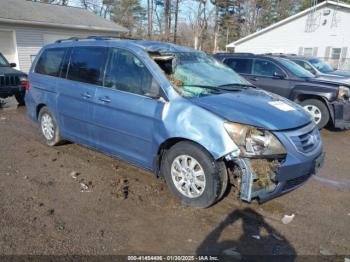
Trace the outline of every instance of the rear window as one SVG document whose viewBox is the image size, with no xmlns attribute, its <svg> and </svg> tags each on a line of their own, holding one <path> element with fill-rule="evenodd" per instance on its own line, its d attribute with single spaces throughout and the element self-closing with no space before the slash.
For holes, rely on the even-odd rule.
<svg viewBox="0 0 350 262">
<path fill-rule="evenodd" d="M 48 49 L 43 52 L 38 61 L 35 70 L 35 72 L 40 74 L 58 77 L 60 74 L 60 69 L 64 56 L 66 49 L 67 48 L 58 48 L 56 49 Z"/>
<path fill-rule="evenodd" d="M 252 60 L 250 59 L 243 59 L 231 58 L 227 58 L 229 59 L 225 59 L 224 63 L 232 69 L 238 73 L 247 74 L 251 74 L 252 62 Z"/>
<path fill-rule="evenodd" d="M 67 78 L 71 80 L 83 82 L 98 85 L 102 85 L 103 76 L 103 72 L 106 61 L 108 50 L 104 47 L 78 47 L 73 49 L 70 62 Z"/>
</svg>

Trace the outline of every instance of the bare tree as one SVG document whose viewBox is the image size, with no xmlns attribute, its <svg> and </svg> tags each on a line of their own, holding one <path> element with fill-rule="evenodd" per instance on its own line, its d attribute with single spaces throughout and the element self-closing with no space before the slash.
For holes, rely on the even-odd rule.
<svg viewBox="0 0 350 262">
<path fill-rule="evenodd" d="M 174 22 L 174 29 L 173 42 L 176 43 L 177 41 L 177 32 L 178 22 L 179 6 L 179 0 L 176 0 L 175 2 L 175 6 L 174 17 L 175 15 Z"/>
<path fill-rule="evenodd" d="M 193 45 L 195 49 L 197 49 L 201 50 L 202 48 L 202 38 L 205 31 L 208 27 L 208 23 L 209 19 L 212 14 L 212 11 L 208 12 L 208 0 L 195 0 L 195 1 L 197 5 L 194 9 L 193 12 L 192 17 L 190 17 L 190 21 L 192 28 L 194 36 L 193 37 Z"/>
<path fill-rule="evenodd" d="M 164 9 L 163 19 L 164 21 L 164 39 L 167 40 L 169 39 L 170 29 L 169 19 L 170 9 L 170 0 L 165 0 Z"/>
</svg>

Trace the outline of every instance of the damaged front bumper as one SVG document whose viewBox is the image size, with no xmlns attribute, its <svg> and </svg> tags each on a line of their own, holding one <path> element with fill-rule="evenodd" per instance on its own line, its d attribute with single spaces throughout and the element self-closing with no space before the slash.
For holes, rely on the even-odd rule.
<svg viewBox="0 0 350 262">
<path fill-rule="evenodd" d="M 286 147 L 287 154 L 284 159 L 263 159 L 241 158 L 236 158 L 232 160 L 234 168 L 230 171 L 231 178 L 234 182 L 234 186 L 238 188 L 240 198 L 245 201 L 249 202 L 253 199 L 257 199 L 260 202 L 264 202 L 293 190 L 299 187 L 309 179 L 311 175 L 316 174 L 319 168 L 323 165 L 324 159 L 324 154 L 322 151 L 322 143 L 318 129 L 312 124 L 297 130 L 281 132 L 273 132 Z"/>
<path fill-rule="evenodd" d="M 334 112 L 334 124 L 335 128 L 344 129 L 350 129 L 350 102 L 348 101 L 340 101 L 338 100 L 330 104 L 333 108 Z"/>
</svg>

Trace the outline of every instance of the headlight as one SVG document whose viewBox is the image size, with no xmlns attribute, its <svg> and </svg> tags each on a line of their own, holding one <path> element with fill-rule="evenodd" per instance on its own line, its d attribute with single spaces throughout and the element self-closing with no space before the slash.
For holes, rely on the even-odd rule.
<svg viewBox="0 0 350 262">
<path fill-rule="evenodd" d="M 339 87 L 338 95 L 338 99 L 348 100 L 350 97 L 350 92 L 349 88 L 342 86 Z"/>
<path fill-rule="evenodd" d="M 236 123 L 225 122 L 224 126 L 226 130 L 232 139 L 239 147 L 242 155 L 247 157 L 260 156 L 285 155 L 286 153 L 284 146 L 281 143 L 272 133 L 266 130 L 259 129 L 255 127 Z"/>
</svg>

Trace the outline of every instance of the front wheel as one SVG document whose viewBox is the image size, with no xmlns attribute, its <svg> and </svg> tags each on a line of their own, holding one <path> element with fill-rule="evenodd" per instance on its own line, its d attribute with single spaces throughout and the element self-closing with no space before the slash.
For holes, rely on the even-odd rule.
<svg viewBox="0 0 350 262">
<path fill-rule="evenodd" d="M 161 172 L 171 190 L 183 204 L 195 207 L 204 208 L 211 206 L 214 203 L 222 196 L 227 186 L 227 175 L 225 165 L 223 162 L 215 161 L 207 151 L 196 144 L 188 141 L 184 141 L 176 144 L 168 150 L 163 159 L 161 165 Z"/>
<path fill-rule="evenodd" d="M 329 121 L 330 117 L 329 112 L 327 107 L 322 101 L 315 99 L 309 99 L 302 101 L 301 104 L 306 111 L 311 115 L 317 125 L 319 129 L 321 129 L 325 126 L 326 126 Z"/>
</svg>

